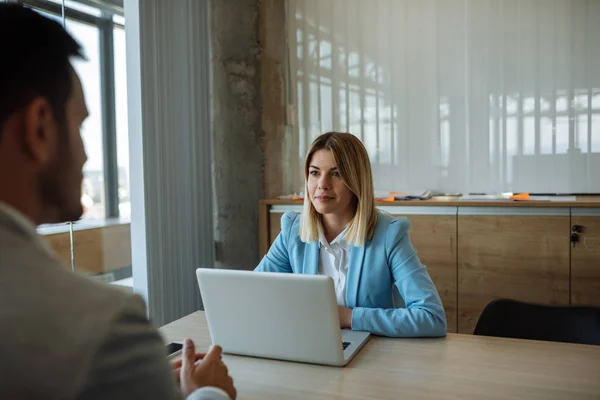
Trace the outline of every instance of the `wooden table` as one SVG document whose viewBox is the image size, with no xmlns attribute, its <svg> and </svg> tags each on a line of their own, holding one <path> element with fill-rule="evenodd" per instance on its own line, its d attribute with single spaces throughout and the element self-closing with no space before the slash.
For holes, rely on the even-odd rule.
<svg viewBox="0 0 600 400">
<path fill-rule="evenodd" d="M 600 399 L 600 346 L 594 346 L 508 339 L 456 334 L 450 334 L 444 339 L 394 339 L 373 337 L 347 367 L 340 368 L 226 355 L 224 359 L 234 380 L 240 399 L 459 399 Z M 202 351 L 211 344 L 204 313 L 199 311 L 160 328 L 167 341 L 191 337 Z"/>
</svg>

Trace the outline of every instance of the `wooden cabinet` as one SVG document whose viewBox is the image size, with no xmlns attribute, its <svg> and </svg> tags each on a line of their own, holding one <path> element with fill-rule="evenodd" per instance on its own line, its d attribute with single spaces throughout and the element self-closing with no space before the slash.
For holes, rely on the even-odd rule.
<svg viewBox="0 0 600 400">
<path fill-rule="evenodd" d="M 457 333 L 457 244 L 456 207 L 405 207 L 403 213 L 399 214 L 395 210 L 395 216 L 407 216 L 411 222 L 411 227 L 409 233 L 411 241 L 421 261 L 426 267 L 440 295 L 446 313 L 448 332 Z"/>
<path fill-rule="evenodd" d="M 460 207 L 458 217 L 458 333 L 472 333 L 482 311 L 489 302 L 497 298 L 507 298 L 544 304 L 569 305 L 569 276 L 570 254 L 569 232 L 570 228 L 570 208 L 550 208 Z"/>
<path fill-rule="evenodd" d="M 446 311 L 449 332 L 472 333 L 482 311 L 487 304 L 497 298 L 509 298 L 536 303 L 562 305 L 589 305 L 600 306 L 600 200 L 597 205 L 592 204 L 576 205 L 543 203 L 531 206 L 520 203 L 486 205 L 456 203 L 452 205 L 429 206 L 413 205 L 377 205 L 392 215 L 407 216 L 411 221 L 410 238 L 420 258 L 427 268 L 440 294 Z M 280 218 L 286 210 L 302 211 L 301 205 L 260 204 L 263 208 L 261 226 L 266 228 L 261 233 L 261 257 L 280 231 Z M 570 241 L 573 225 L 583 226 L 578 241 L 573 247 Z"/>
<path fill-rule="evenodd" d="M 456 246 L 457 242 L 456 221 L 457 207 L 378 207 L 395 216 L 407 216 L 411 222 L 411 227 L 409 233 L 411 241 L 420 259 L 427 269 L 441 297 L 446 313 L 449 332 L 457 332 L 457 259 Z M 301 211 L 301 207 L 288 207 L 273 207 L 268 214 L 268 220 L 269 232 L 263 235 L 270 245 L 280 232 L 280 218 L 286 210 Z"/>
<path fill-rule="evenodd" d="M 281 230 L 281 218 L 284 212 L 280 212 L 267 209 L 263 217 L 261 217 L 260 225 L 261 225 L 259 237 L 260 239 L 260 258 L 261 260 L 268 251 L 271 245 L 279 234 Z"/>
<path fill-rule="evenodd" d="M 572 209 L 571 226 L 580 225 L 583 231 L 578 234 L 578 241 L 571 247 L 571 304 L 578 305 L 591 305 L 600 307 L 600 209 L 584 208 L 580 209 Z"/>
</svg>

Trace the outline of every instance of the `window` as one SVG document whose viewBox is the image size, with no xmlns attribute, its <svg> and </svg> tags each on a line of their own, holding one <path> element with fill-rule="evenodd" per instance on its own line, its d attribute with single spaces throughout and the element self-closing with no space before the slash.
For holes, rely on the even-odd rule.
<svg viewBox="0 0 600 400">
<path fill-rule="evenodd" d="M 39 229 L 64 263 L 71 264 L 75 270 L 100 280 L 131 286 L 131 270 L 129 180 L 129 150 L 128 141 L 124 19 L 121 11 L 106 2 L 97 1 L 98 7 L 67 0 L 65 4 L 65 27 L 81 45 L 87 60 L 73 60 L 73 66 L 81 80 L 90 116 L 82 125 L 82 135 L 88 158 L 84 171 L 84 179 L 82 191 L 82 202 L 85 211 L 81 221 L 74 224 L 46 226 Z M 32 0 L 23 2 L 41 13 L 62 23 L 62 0 Z"/>
<path fill-rule="evenodd" d="M 117 151 L 118 178 L 119 214 L 121 218 L 129 219 L 131 214 L 130 203 L 129 158 L 128 119 L 127 110 L 127 95 L 125 33 L 124 28 L 115 26 L 113 30 L 114 43 L 115 87 L 116 123 Z"/>
<path fill-rule="evenodd" d="M 87 60 L 73 60 L 73 66 L 81 80 L 87 104 L 89 115 L 82 127 L 82 135 L 86 150 L 88 160 L 84 168 L 83 197 L 84 212 L 83 219 L 102 219 L 106 217 L 106 207 L 104 183 L 103 152 L 103 133 L 101 103 L 101 91 L 99 35 L 100 35 L 98 27 L 67 19 L 66 24 L 67 30 L 77 39 L 84 49 Z"/>
<path fill-rule="evenodd" d="M 129 197 L 129 169 L 127 119 L 127 110 L 124 18 L 110 8 L 102 9 L 77 2 L 66 0 L 65 5 L 65 27 L 81 44 L 87 60 L 74 60 L 73 65 L 81 80 L 90 114 L 82 128 L 82 134 L 88 158 L 84 171 L 82 202 L 84 209 L 83 221 L 99 221 L 114 218 L 129 219 L 130 214 Z M 62 0 L 32 0 L 23 2 L 41 13 L 62 22 Z"/>
</svg>

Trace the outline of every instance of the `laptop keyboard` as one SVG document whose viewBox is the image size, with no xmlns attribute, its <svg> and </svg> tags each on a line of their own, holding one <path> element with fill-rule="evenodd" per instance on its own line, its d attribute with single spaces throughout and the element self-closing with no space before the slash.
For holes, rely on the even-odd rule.
<svg viewBox="0 0 600 400">
<path fill-rule="evenodd" d="M 343 351 L 344 350 L 352 343 L 348 342 L 344 342 L 342 343 L 343 347 Z"/>
</svg>

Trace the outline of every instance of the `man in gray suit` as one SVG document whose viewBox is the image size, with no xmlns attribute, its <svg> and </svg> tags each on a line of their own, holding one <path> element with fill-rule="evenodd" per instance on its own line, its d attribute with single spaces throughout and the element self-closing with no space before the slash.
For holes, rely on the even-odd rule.
<svg viewBox="0 0 600 400">
<path fill-rule="evenodd" d="M 164 343 L 145 315 L 145 305 L 141 298 L 76 275 L 61 265 L 36 230 L 36 225 L 77 220 L 82 216 L 81 198 L 82 168 L 87 159 L 79 128 L 88 115 L 81 84 L 68 58 L 81 56 L 80 46 L 59 24 L 19 5 L 0 4 L 0 37 L 2 60 L 0 64 L 0 399 L 180 399 L 235 399 L 236 390 L 221 357 L 221 349 L 213 346 L 206 355 L 195 353 L 193 342 L 186 340 L 182 363 L 169 365 Z"/>
</svg>

